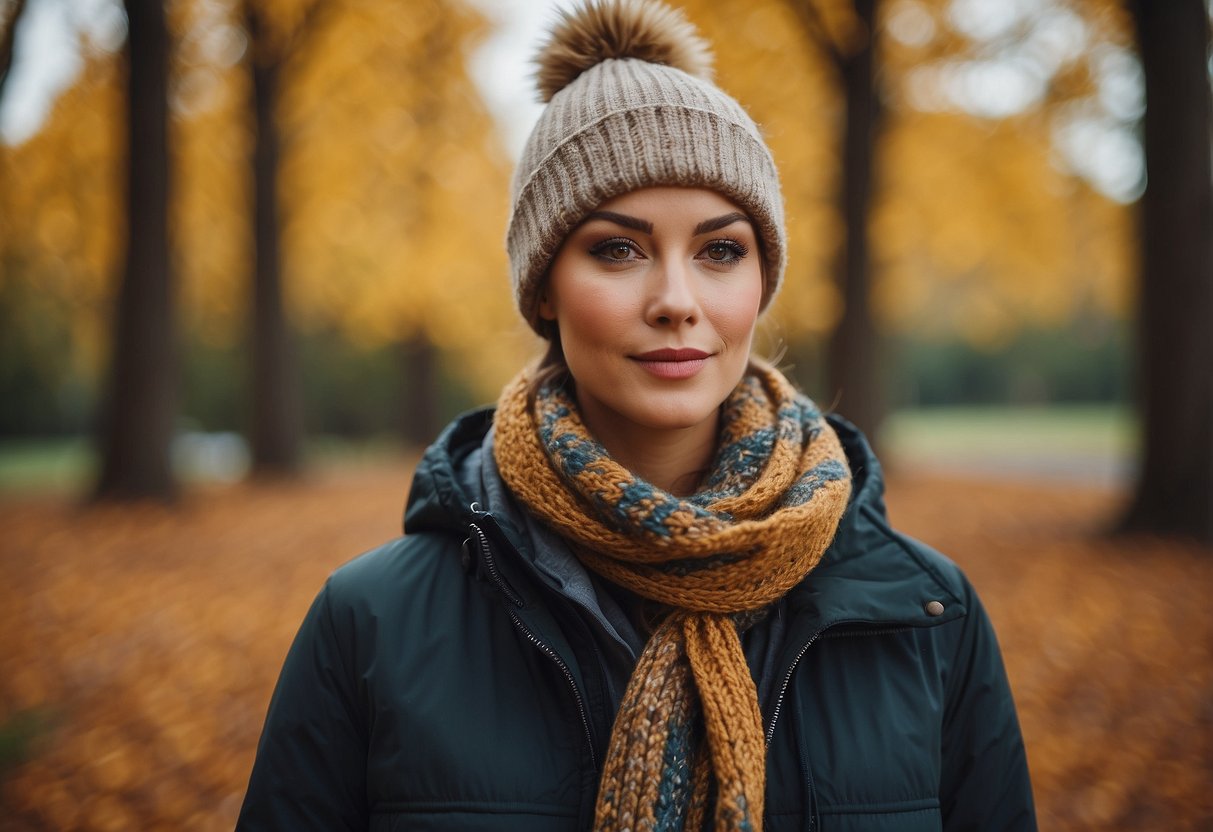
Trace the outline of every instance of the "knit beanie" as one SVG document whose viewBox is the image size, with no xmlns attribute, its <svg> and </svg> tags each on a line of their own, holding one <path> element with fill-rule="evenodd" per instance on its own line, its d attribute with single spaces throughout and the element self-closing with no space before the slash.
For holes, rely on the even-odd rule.
<svg viewBox="0 0 1213 832">
<path fill-rule="evenodd" d="M 566 236 L 595 208 L 612 198 L 647 186 L 681 186 L 709 188 L 729 198 L 748 214 L 760 239 L 764 269 L 763 309 L 781 284 L 786 258 L 786 235 L 777 169 L 757 126 L 734 99 L 711 82 L 711 51 L 680 11 L 651 0 L 586 0 L 576 11 L 563 13 L 536 59 L 538 87 L 545 109 L 527 141 L 512 182 L 512 208 L 507 240 L 515 298 L 525 319 L 539 333 L 538 296 L 550 264 Z"/>
</svg>

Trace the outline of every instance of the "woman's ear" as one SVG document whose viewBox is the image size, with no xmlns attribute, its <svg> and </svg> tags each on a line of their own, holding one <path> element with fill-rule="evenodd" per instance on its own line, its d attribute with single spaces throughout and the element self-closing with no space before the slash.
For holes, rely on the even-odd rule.
<svg viewBox="0 0 1213 832">
<path fill-rule="evenodd" d="M 539 317 L 544 320 L 555 321 L 556 319 L 555 305 L 551 301 L 549 291 L 544 291 L 539 295 L 538 311 Z"/>
</svg>

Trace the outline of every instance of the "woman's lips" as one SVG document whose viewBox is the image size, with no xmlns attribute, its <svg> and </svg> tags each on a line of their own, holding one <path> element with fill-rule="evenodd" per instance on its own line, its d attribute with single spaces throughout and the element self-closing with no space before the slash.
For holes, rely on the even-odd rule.
<svg viewBox="0 0 1213 832">
<path fill-rule="evenodd" d="M 668 348 L 650 351 L 632 357 L 638 364 L 650 373 L 659 378 L 672 380 L 687 379 L 697 374 L 711 356 L 706 352 L 692 348 L 672 349 Z"/>
</svg>

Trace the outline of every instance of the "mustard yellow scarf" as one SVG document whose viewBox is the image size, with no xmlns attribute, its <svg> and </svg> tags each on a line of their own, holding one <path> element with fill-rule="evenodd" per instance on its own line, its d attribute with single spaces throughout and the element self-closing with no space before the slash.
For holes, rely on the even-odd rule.
<svg viewBox="0 0 1213 832">
<path fill-rule="evenodd" d="M 613 729 L 599 789 L 595 830 L 699 830 L 712 803 L 716 830 L 762 830 L 765 777 L 765 747 L 755 686 L 741 649 L 737 624 L 781 597 L 810 573 L 832 540 L 850 494 L 850 474 L 840 442 L 815 405 L 774 369 L 753 365 L 722 407 L 721 429 L 715 461 L 700 491 L 684 499 L 663 491 L 619 466 L 585 428 L 572 393 L 559 383 L 541 386 L 531 405 L 527 372 L 505 387 L 495 416 L 495 459 L 505 483 L 525 507 L 569 541 L 587 569 L 670 610 L 652 634 L 631 677 Z"/>
</svg>

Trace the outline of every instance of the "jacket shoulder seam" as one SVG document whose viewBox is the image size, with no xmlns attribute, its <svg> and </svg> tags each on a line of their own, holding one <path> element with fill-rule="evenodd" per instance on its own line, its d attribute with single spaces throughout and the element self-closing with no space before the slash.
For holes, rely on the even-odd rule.
<svg viewBox="0 0 1213 832">
<path fill-rule="evenodd" d="M 861 506 L 861 512 L 869 519 L 885 538 L 891 541 L 910 557 L 921 569 L 929 575 L 936 584 L 947 596 L 967 610 L 967 606 L 964 599 L 960 597 L 947 580 L 933 564 L 923 557 L 919 551 L 906 540 L 904 536 L 892 530 L 882 516 L 873 510 L 869 506 Z"/>
</svg>

